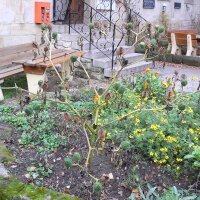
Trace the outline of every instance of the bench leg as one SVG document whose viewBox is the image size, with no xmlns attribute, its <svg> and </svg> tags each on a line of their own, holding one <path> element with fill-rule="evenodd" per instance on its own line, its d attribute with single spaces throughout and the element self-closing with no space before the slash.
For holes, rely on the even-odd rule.
<svg viewBox="0 0 200 200">
<path fill-rule="evenodd" d="M 3 101 L 4 99 L 3 91 L 2 90 L 1 85 L 4 81 L 5 80 L 0 80 L 0 101 Z"/>
<path fill-rule="evenodd" d="M 40 75 L 36 74 L 28 74 L 27 72 L 26 77 L 27 77 L 28 89 L 31 94 L 36 94 L 38 93 L 40 88 L 38 84 L 39 81 L 43 81 L 44 83 L 45 79 L 45 74 Z"/>
<path fill-rule="evenodd" d="M 167 48 L 167 52 L 170 52 L 172 47 L 171 48 L 171 43 L 169 43 Z"/>
<path fill-rule="evenodd" d="M 70 81 L 73 79 L 72 72 L 73 74 L 73 70 L 71 65 L 70 67 L 70 61 L 67 61 L 63 63 L 62 66 L 63 77 Z"/>
<path fill-rule="evenodd" d="M 193 49 L 192 43 L 192 39 L 191 35 L 187 35 L 187 51 L 186 56 L 196 55 L 196 51 L 194 47 Z"/>
<path fill-rule="evenodd" d="M 176 41 L 175 34 L 173 33 L 171 33 L 171 40 L 172 44 L 170 45 L 172 45 L 171 54 L 175 55 L 176 54 L 181 55 L 181 49 L 177 46 Z"/>
</svg>

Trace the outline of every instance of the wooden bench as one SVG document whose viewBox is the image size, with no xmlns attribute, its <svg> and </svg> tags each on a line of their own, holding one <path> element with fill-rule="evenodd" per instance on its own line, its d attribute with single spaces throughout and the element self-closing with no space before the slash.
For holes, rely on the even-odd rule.
<svg viewBox="0 0 200 200">
<path fill-rule="evenodd" d="M 196 55 L 197 48 L 198 46 L 197 39 L 196 34 L 197 36 L 197 30 L 172 30 L 168 31 L 168 37 L 169 43 L 171 46 L 171 54 L 176 54 L 181 55 L 181 48 L 184 46 L 188 47 L 187 48 L 186 56 Z"/>
<path fill-rule="evenodd" d="M 43 82 L 45 79 L 45 73 L 47 68 L 52 67 L 52 63 L 55 64 L 60 64 L 62 65 L 64 69 L 70 70 L 69 65 L 69 61 L 71 56 L 82 56 L 83 54 L 84 53 L 76 50 L 65 50 L 57 49 L 53 51 L 52 52 L 52 62 L 48 61 L 47 59 L 44 63 L 44 60 L 42 56 L 38 56 L 37 60 L 32 61 L 33 55 L 33 47 L 32 43 L 28 43 L 30 44 L 26 44 L 9 47 L 3 48 L 0 49 L 0 84 L 3 83 L 3 80 L 8 77 L 21 73 L 25 72 L 27 78 L 28 88 L 30 92 L 30 93 L 35 94 L 37 93 L 39 88 L 38 81 L 42 80 Z M 2 91 L 0 86 L 0 100 L 4 99 Z M 68 71 L 68 74 L 70 74 L 70 71 Z"/>
</svg>

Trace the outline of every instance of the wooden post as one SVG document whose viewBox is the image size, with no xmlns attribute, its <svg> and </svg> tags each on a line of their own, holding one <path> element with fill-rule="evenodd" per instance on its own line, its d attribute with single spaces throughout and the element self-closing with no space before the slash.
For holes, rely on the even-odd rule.
<svg viewBox="0 0 200 200">
<path fill-rule="evenodd" d="M 1 85 L 4 81 L 5 80 L 0 80 L 0 101 L 3 101 L 4 99 L 3 91 L 2 90 Z"/>
<path fill-rule="evenodd" d="M 74 67 L 70 65 L 70 60 L 68 59 L 69 60 L 64 61 L 62 65 L 62 69 L 63 75 L 66 79 L 67 77 L 67 80 L 71 81 L 73 78 L 72 74 L 73 68 Z"/>
<path fill-rule="evenodd" d="M 188 34 L 187 37 L 187 51 L 186 56 L 196 55 L 196 50 L 197 49 L 193 48 L 192 43 L 192 36 Z"/>
<path fill-rule="evenodd" d="M 32 94 L 37 94 L 40 88 L 38 83 L 39 81 L 43 81 L 44 83 L 46 75 L 45 73 L 46 69 L 45 67 L 33 67 L 28 65 L 24 65 L 24 67 L 23 65 L 24 71 L 26 75 L 28 86 L 28 91 Z"/>
<path fill-rule="evenodd" d="M 171 46 L 172 44 L 171 54 L 175 55 L 176 54 L 181 55 L 181 49 L 177 46 L 176 41 L 175 33 L 171 33 Z"/>
</svg>

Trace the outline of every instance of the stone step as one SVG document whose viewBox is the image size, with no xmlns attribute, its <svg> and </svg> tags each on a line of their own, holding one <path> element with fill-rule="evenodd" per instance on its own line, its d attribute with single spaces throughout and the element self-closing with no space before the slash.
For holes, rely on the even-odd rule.
<svg viewBox="0 0 200 200">
<path fill-rule="evenodd" d="M 112 60 L 110 59 L 111 57 L 110 58 L 106 57 L 104 58 L 94 59 L 93 62 L 93 66 L 98 67 L 109 69 L 111 69 L 112 65 Z M 128 64 L 129 63 L 141 60 L 144 56 L 144 54 L 134 53 L 129 53 L 127 54 L 123 57 L 126 57 L 124 58 L 128 60 Z M 115 67 L 117 67 L 117 65 L 115 62 Z M 114 61 L 116 58 L 115 56 Z"/>
<path fill-rule="evenodd" d="M 120 77 L 130 76 L 131 74 L 141 72 L 143 71 L 147 68 L 152 68 L 153 66 L 152 62 L 140 61 L 141 62 L 136 63 L 126 67 L 126 68 L 123 69 L 120 75 Z M 117 71 L 117 69 L 111 70 L 113 69 L 104 69 L 104 77 L 108 77 L 109 78 L 113 77 L 113 76 Z"/>
<path fill-rule="evenodd" d="M 97 49 L 91 50 L 92 51 L 86 50 L 85 53 L 84 57 L 86 58 L 93 59 L 101 58 L 105 57 L 105 53 L 106 55 L 110 55 L 111 56 L 112 54 L 112 49 L 110 48 L 107 50 L 102 52 Z M 134 47 L 126 46 L 119 46 L 123 48 L 125 52 L 127 51 L 129 53 L 133 53 L 135 52 L 135 48 Z"/>
</svg>

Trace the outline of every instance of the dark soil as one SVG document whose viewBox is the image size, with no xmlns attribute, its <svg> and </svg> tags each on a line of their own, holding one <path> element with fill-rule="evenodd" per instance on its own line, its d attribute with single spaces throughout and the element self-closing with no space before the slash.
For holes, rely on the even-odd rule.
<svg viewBox="0 0 200 200">
<path fill-rule="evenodd" d="M 37 152 L 37 147 L 31 146 L 26 148 L 18 144 L 18 140 L 20 137 L 20 133 L 14 132 L 10 140 L 5 141 L 7 146 L 10 151 L 16 158 L 16 162 L 7 166 L 10 172 L 21 181 L 28 184 L 32 184 L 46 187 L 57 191 L 66 193 L 77 196 L 84 200 L 124 200 L 128 198 L 132 191 L 138 196 L 137 184 L 141 185 L 143 189 L 147 191 L 145 187 L 147 182 L 153 186 L 157 186 L 159 194 L 169 187 L 174 185 L 178 188 L 182 188 L 188 189 L 190 182 L 187 177 L 184 177 L 177 179 L 172 175 L 165 172 L 162 168 L 160 170 L 154 163 L 145 161 L 143 157 L 138 152 L 127 152 L 117 159 L 117 155 L 113 156 L 109 150 L 111 146 L 104 152 L 95 153 L 93 164 L 92 168 L 87 171 L 76 166 L 72 167 L 71 169 L 67 169 L 64 165 L 64 158 L 71 155 L 73 152 L 78 151 L 82 154 L 82 158 L 86 158 L 87 146 L 85 142 L 84 136 L 80 128 L 77 128 L 71 135 L 70 139 L 68 141 L 70 145 L 68 147 L 51 152 L 41 153 Z M 49 175 L 49 177 L 40 176 L 34 179 L 24 176 L 28 174 L 27 167 L 35 166 L 39 163 L 43 163 L 47 164 L 49 168 L 53 170 L 53 173 Z M 87 174 L 89 173 L 102 181 L 104 185 L 104 189 L 100 195 L 94 194 L 92 188 L 95 181 Z M 113 175 L 113 179 L 109 179 L 107 175 L 111 173 Z M 85 159 L 82 159 L 81 164 L 84 164 Z M 134 172 L 130 173 L 133 168 L 136 170 Z M 121 164 L 118 163 L 119 160 L 123 160 Z M 136 178 L 130 179 L 131 176 Z"/>
</svg>

